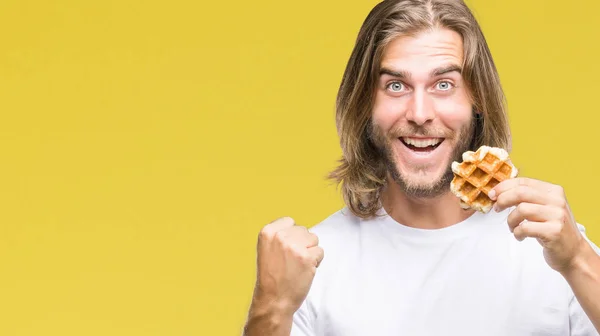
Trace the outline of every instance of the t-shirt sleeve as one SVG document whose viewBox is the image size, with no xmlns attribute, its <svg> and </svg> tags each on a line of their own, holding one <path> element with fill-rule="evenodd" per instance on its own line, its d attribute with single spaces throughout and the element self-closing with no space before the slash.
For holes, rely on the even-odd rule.
<svg viewBox="0 0 600 336">
<path fill-rule="evenodd" d="M 291 332 L 291 336 L 316 336 L 313 325 L 313 320 L 309 306 L 308 299 L 303 302 L 303 303 L 293 316 L 293 322 Z"/>
<path fill-rule="evenodd" d="M 593 242 L 587 237 L 585 228 L 583 225 L 579 224 L 577 224 L 579 230 L 584 237 L 589 243 L 591 246 L 596 252 L 596 253 L 600 255 L 600 248 Z"/>
<path fill-rule="evenodd" d="M 599 334 L 588 317 L 583 310 L 575 296 L 574 295 L 569 305 L 570 321 L 570 336 L 598 336 Z M 577 224 L 580 231 L 584 237 L 590 244 L 595 251 L 600 255 L 600 249 L 586 236 L 585 232 L 585 228 L 581 224 Z"/>
<path fill-rule="evenodd" d="M 577 300 L 575 296 L 573 296 L 569 308 L 570 336 L 598 336 L 599 334 L 588 317 L 585 313 Z"/>
</svg>

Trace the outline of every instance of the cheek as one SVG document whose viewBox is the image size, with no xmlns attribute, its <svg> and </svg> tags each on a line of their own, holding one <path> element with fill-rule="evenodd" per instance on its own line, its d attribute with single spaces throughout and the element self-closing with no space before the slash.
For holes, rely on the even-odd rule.
<svg viewBox="0 0 600 336">
<path fill-rule="evenodd" d="M 382 130 L 387 131 L 391 129 L 393 125 L 397 124 L 398 119 L 402 117 L 404 109 L 402 105 L 401 99 L 393 99 L 384 95 L 385 94 L 377 93 L 375 102 L 372 115 L 374 123 L 379 126 Z"/>
<path fill-rule="evenodd" d="M 446 99 L 448 100 L 440 100 L 436 102 L 436 106 L 437 116 L 442 122 L 445 126 L 449 128 L 454 130 L 458 130 L 462 128 L 467 123 L 471 122 L 472 114 L 472 105 L 467 101 L 461 101 Z"/>
</svg>

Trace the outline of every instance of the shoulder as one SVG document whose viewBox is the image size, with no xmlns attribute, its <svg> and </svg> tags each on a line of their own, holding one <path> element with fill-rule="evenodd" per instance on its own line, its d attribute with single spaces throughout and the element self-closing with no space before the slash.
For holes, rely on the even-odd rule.
<svg viewBox="0 0 600 336">
<path fill-rule="evenodd" d="M 328 251 L 344 249 L 348 242 L 359 237 L 361 224 L 363 220 L 354 215 L 348 208 L 344 207 L 311 228 L 309 230 L 318 236 L 319 240 L 319 245 Z"/>
<path fill-rule="evenodd" d="M 344 207 L 311 228 L 310 231 L 320 236 L 326 237 L 335 236 L 339 236 L 341 233 L 357 231 L 360 225 L 361 219 L 352 214 L 348 208 Z"/>
<path fill-rule="evenodd" d="M 317 235 L 319 242 L 319 246 L 325 251 L 325 257 L 320 267 L 321 269 L 338 268 L 359 254 L 361 250 L 361 242 L 368 237 L 366 227 L 374 228 L 373 224 L 374 220 L 363 219 L 354 215 L 346 206 L 323 220 L 308 230 Z"/>
<path fill-rule="evenodd" d="M 364 220 L 354 215 L 348 208 L 344 207 L 329 216 L 308 230 L 317 235 L 319 242 L 319 246 L 324 250 L 324 258 L 318 269 L 311 287 L 307 300 L 314 306 L 319 308 L 322 297 L 326 292 L 329 283 L 335 283 L 341 279 L 353 274 L 356 265 L 356 261 L 360 259 L 361 247 L 360 241 L 364 238 L 364 226 L 368 220 Z"/>
</svg>

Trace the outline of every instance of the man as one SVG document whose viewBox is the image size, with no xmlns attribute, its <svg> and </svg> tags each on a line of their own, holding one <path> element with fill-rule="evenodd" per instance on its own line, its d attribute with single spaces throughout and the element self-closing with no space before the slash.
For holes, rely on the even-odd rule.
<svg viewBox="0 0 600 336">
<path fill-rule="evenodd" d="M 331 175 L 341 184 L 346 207 L 309 231 L 286 217 L 265 226 L 259 235 L 257 282 L 244 335 L 597 335 L 600 328 L 600 257 L 572 215 L 561 187 L 537 180 L 519 177 L 499 183 L 489 195 L 495 202 L 495 210 L 486 214 L 460 208 L 459 199 L 450 192 L 451 162 L 460 160 L 462 152 L 485 145 L 510 149 L 509 128 L 499 78 L 483 34 L 473 15 L 461 0 L 387 0 L 377 5 L 363 23 L 340 87 L 337 103 L 337 122 L 343 153 L 341 164 Z"/>
</svg>

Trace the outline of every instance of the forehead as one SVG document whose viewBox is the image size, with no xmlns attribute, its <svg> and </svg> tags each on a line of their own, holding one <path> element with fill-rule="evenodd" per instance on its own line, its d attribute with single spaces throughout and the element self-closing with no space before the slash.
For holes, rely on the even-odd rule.
<svg viewBox="0 0 600 336">
<path fill-rule="evenodd" d="M 401 36 L 392 40 L 385 48 L 381 63 L 381 68 L 400 70 L 415 74 L 422 73 L 428 73 L 433 69 L 442 66 L 452 64 L 460 66 L 463 61 L 463 44 L 462 37 L 454 31 L 444 28 L 435 28 L 435 29 L 423 31 L 413 36 Z"/>
</svg>

